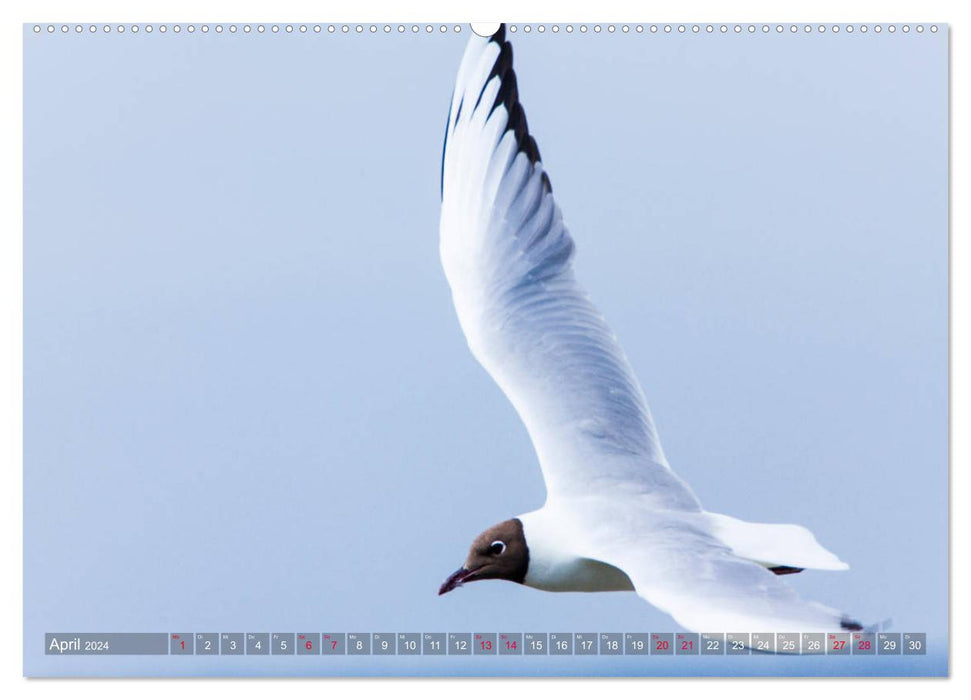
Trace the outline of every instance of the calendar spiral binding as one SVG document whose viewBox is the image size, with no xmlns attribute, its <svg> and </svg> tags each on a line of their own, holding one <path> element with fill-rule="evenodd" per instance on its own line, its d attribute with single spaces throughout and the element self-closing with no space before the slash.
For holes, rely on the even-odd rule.
<svg viewBox="0 0 971 700">
<path fill-rule="evenodd" d="M 367 35 L 422 34 L 429 35 L 460 34 L 471 30 L 461 24 L 340 23 L 336 24 L 306 23 L 291 24 L 241 23 L 191 23 L 131 24 L 52 23 L 29 25 L 34 35 L 165 34 L 240 34 L 244 35 L 279 34 L 356 34 Z M 744 24 L 678 23 L 650 24 L 644 23 L 604 24 L 508 24 L 508 32 L 573 35 L 596 34 L 687 34 L 701 35 L 726 34 L 749 35 L 784 34 L 794 35 L 817 34 L 936 34 L 942 29 L 941 25 L 924 23 L 854 24 L 830 23 L 748 23 Z"/>
</svg>

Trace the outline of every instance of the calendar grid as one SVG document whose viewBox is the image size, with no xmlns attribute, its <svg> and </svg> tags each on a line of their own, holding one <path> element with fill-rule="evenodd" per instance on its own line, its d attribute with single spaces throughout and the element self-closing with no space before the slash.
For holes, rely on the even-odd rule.
<svg viewBox="0 0 971 700">
<path fill-rule="evenodd" d="M 859 632 L 833 633 L 798 633 L 578 632 L 240 632 L 236 633 L 196 632 L 164 633 L 45 633 L 45 654 L 53 656 L 159 655 L 180 656 L 560 656 L 747 656 L 772 655 L 880 656 L 927 655 L 926 633 Z"/>
</svg>

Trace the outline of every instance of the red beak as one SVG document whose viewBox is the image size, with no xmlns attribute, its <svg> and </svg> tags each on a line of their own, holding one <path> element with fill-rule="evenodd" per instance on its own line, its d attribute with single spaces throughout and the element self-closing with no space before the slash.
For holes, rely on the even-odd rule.
<svg viewBox="0 0 971 700">
<path fill-rule="evenodd" d="M 442 595 L 451 591 L 460 586 L 464 583 L 473 580 L 478 569 L 468 570 L 463 567 L 457 570 L 447 578 L 440 588 L 438 594 Z"/>
</svg>

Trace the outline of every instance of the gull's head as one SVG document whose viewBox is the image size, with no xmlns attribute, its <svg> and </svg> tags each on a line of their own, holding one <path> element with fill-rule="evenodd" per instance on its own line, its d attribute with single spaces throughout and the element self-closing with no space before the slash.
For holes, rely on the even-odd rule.
<svg viewBox="0 0 971 700">
<path fill-rule="evenodd" d="M 476 537 L 471 546 L 467 557 L 462 567 L 449 576 L 439 589 L 440 596 L 468 582 L 487 579 L 501 579 L 521 583 L 525 580 L 529 562 L 529 552 L 526 542 L 521 521 L 517 517 L 502 522 L 489 528 Z"/>
</svg>

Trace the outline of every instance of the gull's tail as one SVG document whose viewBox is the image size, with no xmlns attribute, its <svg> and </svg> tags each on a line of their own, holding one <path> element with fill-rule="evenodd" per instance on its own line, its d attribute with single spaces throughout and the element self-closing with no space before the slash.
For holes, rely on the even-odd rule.
<svg viewBox="0 0 971 700">
<path fill-rule="evenodd" d="M 729 516 L 715 513 L 706 513 L 712 526 L 712 533 L 737 556 L 760 564 L 779 575 L 797 573 L 804 569 L 845 570 L 850 566 L 823 547 L 809 530 L 801 526 L 792 524 L 771 524 L 746 522 Z"/>
</svg>

